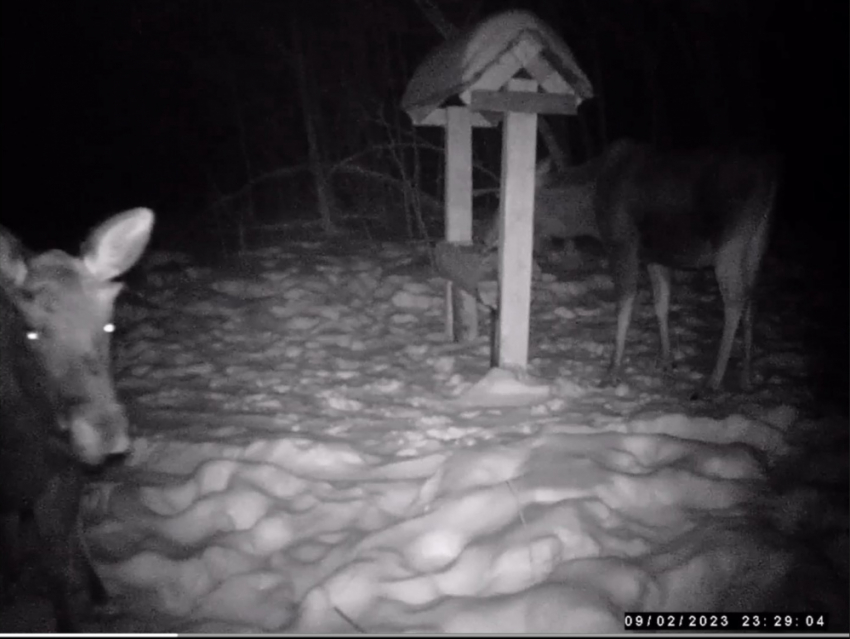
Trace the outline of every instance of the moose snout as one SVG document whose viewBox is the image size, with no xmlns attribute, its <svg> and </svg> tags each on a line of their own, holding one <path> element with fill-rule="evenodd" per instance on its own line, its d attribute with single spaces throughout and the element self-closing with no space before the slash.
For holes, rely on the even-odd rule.
<svg viewBox="0 0 850 639">
<path fill-rule="evenodd" d="M 124 455 L 131 451 L 131 443 L 128 420 L 123 410 L 116 406 L 104 413 L 85 411 L 74 416 L 70 422 L 70 435 L 72 447 L 75 455 L 82 463 L 92 466 L 102 465 L 108 457 Z"/>
<path fill-rule="evenodd" d="M 130 452 L 131 446 L 131 439 L 125 429 L 115 435 L 112 439 L 112 444 L 107 453 L 107 456 L 117 456 L 124 455 Z"/>
</svg>

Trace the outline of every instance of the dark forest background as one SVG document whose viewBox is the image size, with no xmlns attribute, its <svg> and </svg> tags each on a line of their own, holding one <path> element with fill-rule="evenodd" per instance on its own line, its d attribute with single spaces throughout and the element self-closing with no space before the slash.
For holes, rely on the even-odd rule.
<svg viewBox="0 0 850 639">
<path fill-rule="evenodd" d="M 561 33 L 599 95 L 581 106 L 578 117 L 546 117 L 570 162 L 582 162 L 618 136 L 629 135 L 667 147 L 740 144 L 778 150 L 786 160 L 778 242 L 805 243 L 847 272 L 848 202 L 848 5 L 846 0 L 797 1 L 757 0 L 320 0 L 308 3 L 279 0 L 32 0 L 2 4 L 2 221 L 34 246 L 73 246 L 92 223 L 117 210 L 145 204 L 159 213 L 157 243 L 177 245 L 203 240 L 227 250 L 244 246 L 250 233 L 297 221 L 316 237 L 331 231 L 413 239 L 439 237 L 443 139 L 441 129 L 414 128 L 397 105 L 417 64 L 448 35 L 500 10 L 515 8 L 530 9 Z M 476 133 L 476 188 L 494 186 L 499 167 L 499 130 Z"/>
<path fill-rule="evenodd" d="M 75 251 L 88 228 L 113 212 L 144 205 L 158 213 L 153 245 L 192 252 L 197 259 L 239 258 L 245 248 L 280 244 L 287 239 L 381 239 L 432 241 L 442 236 L 443 130 L 413 127 L 398 105 L 416 66 L 447 37 L 499 11 L 516 8 L 534 11 L 561 35 L 592 82 L 597 97 L 582 104 L 576 117 L 544 117 L 553 135 L 537 144 L 541 158 L 551 152 L 545 143 L 554 140 L 568 163 L 582 163 L 619 136 L 631 136 L 668 148 L 743 146 L 781 153 L 784 175 L 766 268 L 774 282 L 764 294 L 775 307 L 792 305 L 815 367 L 812 380 L 820 400 L 847 405 L 850 328 L 849 155 L 850 1 L 841 0 L 316 0 L 31 0 L 2 3 L 2 205 L 0 221 L 36 250 L 55 246 Z M 486 191 L 498 185 L 501 134 L 498 128 L 475 132 L 475 188 Z M 493 195 L 475 198 L 476 216 L 493 213 Z"/>
</svg>

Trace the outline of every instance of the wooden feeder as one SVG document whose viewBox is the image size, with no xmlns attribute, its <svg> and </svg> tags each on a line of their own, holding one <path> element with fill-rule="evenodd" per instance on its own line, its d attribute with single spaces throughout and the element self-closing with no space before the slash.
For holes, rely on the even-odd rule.
<svg viewBox="0 0 850 639">
<path fill-rule="evenodd" d="M 498 300 L 488 304 L 499 307 L 493 361 L 500 369 L 523 373 L 527 367 L 531 289 L 535 172 L 538 114 L 575 114 L 580 103 L 593 95 L 591 84 L 576 63 L 569 48 L 551 28 L 530 12 L 512 11 L 496 15 L 441 45 L 420 64 L 406 88 L 401 104 L 416 126 L 443 126 L 446 130 L 445 191 L 445 242 L 437 246 L 437 268 L 447 280 L 447 330 L 452 339 L 463 342 L 478 337 L 477 300 L 483 301 L 478 285 L 483 272 L 482 259 L 472 248 L 472 127 L 492 127 L 504 120 L 499 215 Z M 464 106 L 442 106 L 455 95 Z"/>
</svg>

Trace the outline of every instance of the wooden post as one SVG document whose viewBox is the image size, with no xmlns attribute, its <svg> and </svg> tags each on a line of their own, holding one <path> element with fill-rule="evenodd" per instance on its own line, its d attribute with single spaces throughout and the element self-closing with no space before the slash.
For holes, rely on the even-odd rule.
<svg viewBox="0 0 850 639">
<path fill-rule="evenodd" d="M 446 107 L 445 219 L 446 237 L 447 242 L 469 245 L 472 243 L 472 123 L 471 112 L 465 107 Z M 446 286 L 447 332 L 449 338 L 457 342 L 474 340 L 478 335 L 478 321 L 476 299 L 447 280 Z"/>
<path fill-rule="evenodd" d="M 499 255 L 499 320 L 497 350 L 499 368 L 526 368 L 528 359 L 528 346 L 530 322 L 533 229 L 537 117 L 536 113 L 507 112 L 504 119 L 499 220 L 500 232 Z M 532 80 L 514 79 L 508 82 L 508 91 L 536 91 L 537 83 Z"/>
</svg>

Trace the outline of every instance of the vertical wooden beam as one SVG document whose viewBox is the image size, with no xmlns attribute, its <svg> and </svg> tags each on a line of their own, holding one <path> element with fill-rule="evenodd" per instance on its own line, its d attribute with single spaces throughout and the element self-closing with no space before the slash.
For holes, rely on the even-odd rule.
<svg viewBox="0 0 850 639">
<path fill-rule="evenodd" d="M 445 211 L 446 241 L 468 245 L 472 243 L 472 123 L 471 112 L 465 107 L 446 107 L 446 114 Z M 474 297 L 447 281 L 446 285 L 447 333 L 453 341 L 467 341 L 476 339 L 478 335 L 477 305 Z"/>
<path fill-rule="evenodd" d="M 499 220 L 500 231 L 499 254 L 499 324 L 497 348 L 499 368 L 527 368 L 530 317 L 535 171 L 537 132 L 537 115 L 533 113 L 509 113 L 504 119 Z M 506 88 L 511 91 L 535 91 L 538 85 L 534 80 L 512 79 Z"/>
</svg>

